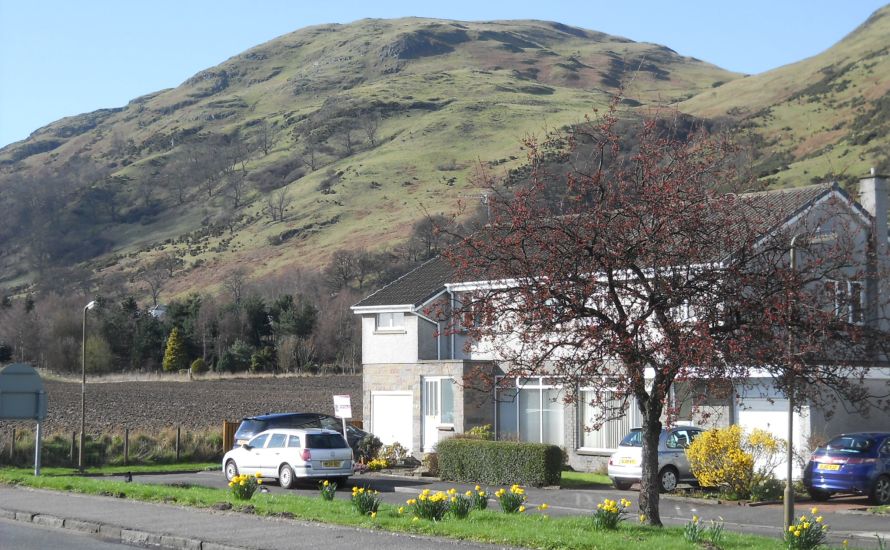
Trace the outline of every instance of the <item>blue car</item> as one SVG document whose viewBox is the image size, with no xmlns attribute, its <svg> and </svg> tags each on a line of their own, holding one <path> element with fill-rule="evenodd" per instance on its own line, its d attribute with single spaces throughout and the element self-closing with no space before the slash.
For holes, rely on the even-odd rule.
<svg viewBox="0 0 890 550">
<path fill-rule="evenodd" d="M 890 504 L 890 432 L 863 432 L 840 435 L 834 438 L 824 447 L 818 448 L 811 457 L 804 472 L 804 484 L 813 499 L 823 501 L 828 499 L 833 493 L 851 493 L 867 495 L 872 502 L 879 505 Z"/>
</svg>

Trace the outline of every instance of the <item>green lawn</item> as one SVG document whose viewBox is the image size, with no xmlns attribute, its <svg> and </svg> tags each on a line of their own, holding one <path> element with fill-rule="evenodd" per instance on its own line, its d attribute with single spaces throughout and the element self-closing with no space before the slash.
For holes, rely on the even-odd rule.
<svg viewBox="0 0 890 550">
<path fill-rule="evenodd" d="M 666 549 L 698 548 L 684 540 L 682 528 L 660 529 L 637 525 L 630 517 L 617 531 L 595 531 L 588 517 L 565 517 L 549 518 L 539 510 L 532 510 L 522 515 L 506 515 L 496 510 L 475 511 L 465 520 L 447 519 L 438 523 L 422 520 L 413 521 L 408 513 L 399 514 L 397 506 L 382 504 L 376 517 L 359 516 L 345 498 L 328 502 L 321 499 L 294 495 L 258 494 L 249 502 L 255 513 L 262 515 L 289 514 L 296 518 L 334 524 L 447 537 L 490 543 L 539 548 L 613 549 L 634 546 L 639 548 Z M 151 485 L 76 476 L 50 475 L 35 477 L 25 469 L 0 469 L 0 483 L 91 494 L 110 495 L 144 501 L 154 501 L 207 508 L 227 501 L 236 511 L 245 505 L 234 500 L 227 490 L 198 487 L 178 487 Z M 781 540 L 728 532 L 720 547 L 724 549 L 782 549 Z"/>
<path fill-rule="evenodd" d="M 563 471 L 561 474 L 561 481 L 560 486 L 563 488 L 595 488 L 603 486 L 611 486 L 612 482 L 606 474 L 571 471 Z"/>
<path fill-rule="evenodd" d="M 890 505 L 885 505 L 881 506 L 872 507 L 870 510 L 872 513 L 880 515 L 890 515 Z"/>
<path fill-rule="evenodd" d="M 110 466 L 86 468 L 84 474 L 89 475 L 114 475 L 129 472 L 135 474 L 153 473 L 186 472 L 192 472 L 221 469 L 220 463 L 214 462 L 202 462 L 198 463 L 180 463 L 148 465 Z M 67 476 L 78 475 L 77 469 L 68 467 L 43 467 L 40 475 L 53 476 Z M 34 469 L 22 468 L 10 468 L 8 469 L 0 469 L 0 472 L 20 472 L 31 473 Z"/>
</svg>

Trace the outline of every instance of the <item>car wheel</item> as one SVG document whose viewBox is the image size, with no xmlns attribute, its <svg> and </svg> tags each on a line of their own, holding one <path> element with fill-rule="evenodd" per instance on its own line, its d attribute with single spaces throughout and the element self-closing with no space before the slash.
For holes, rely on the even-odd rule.
<svg viewBox="0 0 890 550">
<path fill-rule="evenodd" d="M 678 482 L 678 473 L 673 467 L 665 467 L 658 475 L 659 490 L 664 493 L 671 492 L 676 489 Z"/>
<path fill-rule="evenodd" d="M 237 466 L 234 460 L 228 460 L 225 465 L 224 471 L 227 481 L 232 481 L 239 473 Z"/>
<path fill-rule="evenodd" d="M 811 488 L 807 490 L 807 491 L 811 498 L 814 500 L 822 502 L 827 501 L 832 496 L 831 492 Z"/>
<path fill-rule="evenodd" d="M 279 482 L 280 486 L 284 489 L 290 489 L 294 486 L 295 482 L 295 475 L 293 469 L 289 465 L 285 464 L 280 467 L 279 474 Z"/>
<path fill-rule="evenodd" d="M 882 505 L 890 504 L 890 476 L 883 475 L 878 478 L 873 487 L 869 497 L 873 504 Z"/>
<path fill-rule="evenodd" d="M 632 482 L 620 481 L 613 481 L 613 484 L 616 489 L 621 490 L 629 490 L 631 487 L 633 483 Z"/>
</svg>

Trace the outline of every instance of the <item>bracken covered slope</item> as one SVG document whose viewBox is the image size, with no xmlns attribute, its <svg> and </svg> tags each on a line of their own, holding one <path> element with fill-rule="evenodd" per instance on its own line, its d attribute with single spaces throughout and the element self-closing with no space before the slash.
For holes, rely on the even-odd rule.
<svg viewBox="0 0 890 550">
<path fill-rule="evenodd" d="M 729 117 L 751 131 L 759 154 L 761 175 L 772 177 L 778 185 L 799 185 L 833 179 L 852 181 L 873 166 L 884 172 L 890 170 L 890 70 L 890 5 L 877 11 L 866 21 L 837 44 L 819 55 L 760 74 L 739 79 L 700 94 L 679 104 L 681 110 L 700 117 Z"/>
<path fill-rule="evenodd" d="M 174 294 L 217 285 L 224 274 L 241 265 L 258 278 L 293 267 L 319 267 L 338 247 L 382 249 L 404 237 L 414 222 L 429 212 L 452 212 L 459 198 L 473 195 L 471 177 L 477 169 L 503 171 L 522 163 L 521 138 L 579 121 L 623 87 L 630 106 L 675 103 L 741 76 L 665 48 L 555 23 L 536 21 L 464 22 L 409 18 L 309 27 L 265 43 L 195 75 L 180 86 L 134 99 L 127 106 L 61 119 L 0 150 L 0 205 L 12 214 L 0 222 L 0 286 L 28 285 L 38 270 L 79 265 L 90 278 L 127 277 L 164 253 L 183 258 L 183 268 L 164 290 Z M 289 207 L 283 219 L 272 219 L 266 199 L 284 189 Z M 227 187 L 239 173 L 248 183 L 241 190 Z M 214 165 L 214 155 L 234 158 Z M 226 178 L 213 170 L 228 169 Z"/>
</svg>

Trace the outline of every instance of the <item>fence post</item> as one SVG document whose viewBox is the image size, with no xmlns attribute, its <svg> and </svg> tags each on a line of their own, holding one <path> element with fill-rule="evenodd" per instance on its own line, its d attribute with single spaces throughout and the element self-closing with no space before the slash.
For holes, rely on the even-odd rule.
<svg viewBox="0 0 890 550">
<path fill-rule="evenodd" d="M 181 430 L 181 426 L 177 425 L 175 444 L 175 449 L 176 461 L 179 462 L 180 458 L 180 446 Z"/>
<path fill-rule="evenodd" d="M 74 464 L 75 458 L 76 431 L 72 431 L 69 452 L 69 459 L 72 465 Z"/>
<path fill-rule="evenodd" d="M 125 428 L 124 435 L 124 465 L 128 465 L 129 459 L 129 428 Z"/>
</svg>

